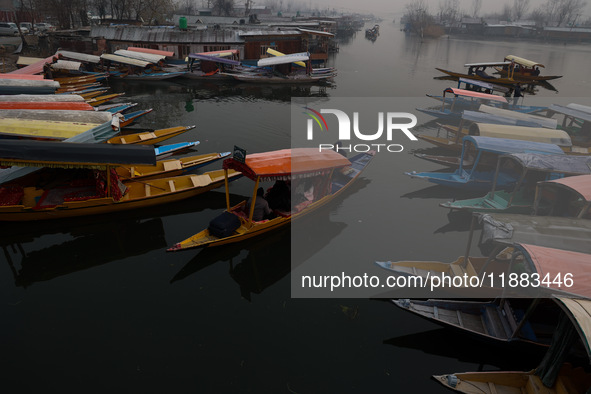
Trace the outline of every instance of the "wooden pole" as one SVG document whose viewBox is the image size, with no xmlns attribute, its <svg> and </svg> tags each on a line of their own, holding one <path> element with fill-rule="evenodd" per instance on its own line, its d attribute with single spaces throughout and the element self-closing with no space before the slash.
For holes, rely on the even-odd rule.
<svg viewBox="0 0 591 394">
<path fill-rule="evenodd" d="M 228 173 L 228 169 L 224 169 L 225 190 L 226 202 L 227 211 L 230 211 L 230 203 L 229 188 Z"/>
<path fill-rule="evenodd" d="M 258 184 L 259 186 L 260 177 L 257 176 L 255 183 L 251 204 L 249 212 L 248 225 L 249 229 L 252 225 L 252 221 L 257 194 Z"/>
</svg>

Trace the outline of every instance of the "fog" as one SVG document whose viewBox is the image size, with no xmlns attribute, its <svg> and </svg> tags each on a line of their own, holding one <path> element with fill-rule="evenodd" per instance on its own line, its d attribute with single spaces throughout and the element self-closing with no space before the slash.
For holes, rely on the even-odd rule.
<svg viewBox="0 0 591 394">
<path fill-rule="evenodd" d="M 321 9 L 330 8 L 334 8 L 343 12 L 355 12 L 381 14 L 389 16 L 403 15 L 405 9 L 405 5 L 412 2 L 412 0 L 365 0 L 361 1 L 357 0 L 309 0 L 310 5 L 315 6 Z M 497 1 L 483 0 L 482 3 L 480 14 L 484 14 L 497 12 L 501 12 L 505 4 L 513 6 L 513 0 L 505 0 Z M 428 7 L 430 12 L 435 13 L 443 0 L 424 0 Z M 463 12 L 471 14 L 473 0 L 460 0 L 460 6 Z M 528 13 L 535 9 L 546 2 L 546 0 L 530 0 Z M 581 19 L 591 18 L 591 4 L 588 2 Z"/>
</svg>

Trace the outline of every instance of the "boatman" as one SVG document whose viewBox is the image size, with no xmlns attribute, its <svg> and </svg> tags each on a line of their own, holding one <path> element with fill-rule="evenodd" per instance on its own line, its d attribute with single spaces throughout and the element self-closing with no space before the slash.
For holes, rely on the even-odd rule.
<svg viewBox="0 0 591 394">
<path fill-rule="evenodd" d="M 255 221 L 261 221 L 266 219 L 270 219 L 272 216 L 272 212 L 267 201 L 264 197 L 264 190 L 261 186 L 257 189 L 257 193 L 254 208 L 252 220 Z M 249 213 L 252 202 L 252 197 L 248 202 L 247 207 Z"/>
</svg>

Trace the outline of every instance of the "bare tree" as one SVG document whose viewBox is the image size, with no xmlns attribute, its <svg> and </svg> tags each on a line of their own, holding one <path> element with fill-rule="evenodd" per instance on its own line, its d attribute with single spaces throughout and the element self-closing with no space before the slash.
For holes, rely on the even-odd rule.
<svg viewBox="0 0 591 394">
<path fill-rule="evenodd" d="M 557 21 L 558 27 L 564 23 L 566 24 L 573 23 L 577 16 L 581 13 L 582 9 L 586 6 L 586 1 L 582 0 L 559 0 L 559 6 L 557 12 Z"/>
<path fill-rule="evenodd" d="M 482 4 L 482 0 L 472 0 L 472 16 L 473 18 L 477 18 L 479 15 Z"/>
<path fill-rule="evenodd" d="M 214 0 L 213 3 L 213 13 L 219 15 L 228 16 L 232 15 L 234 8 L 234 0 Z"/>
<path fill-rule="evenodd" d="M 459 0 L 445 0 L 439 3 L 439 14 L 438 16 L 440 21 L 449 24 L 447 25 L 452 25 L 461 19 L 461 14 L 459 4 Z"/>
<path fill-rule="evenodd" d="M 519 20 L 526 14 L 529 7 L 530 0 L 514 0 L 513 9 L 514 20 Z"/>
</svg>

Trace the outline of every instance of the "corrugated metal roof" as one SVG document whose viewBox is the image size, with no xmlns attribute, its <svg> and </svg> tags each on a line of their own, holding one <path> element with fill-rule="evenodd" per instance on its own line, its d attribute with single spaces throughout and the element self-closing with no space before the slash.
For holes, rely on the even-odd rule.
<svg viewBox="0 0 591 394">
<path fill-rule="evenodd" d="M 106 26 L 92 26 L 90 37 L 102 37 L 108 40 L 135 42 L 179 43 L 193 44 L 196 43 L 237 43 L 241 44 L 245 41 L 240 37 L 239 31 L 231 30 L 192 30 L 182 31 L 175 29 L 169 29 L 149 28 L 125 26 L 112 27 Z"/>
<path fill-rule="evenodd" d="M 328 37 L 332 37 L 336 36 L 334 34 L 322 31 L 311 30 L 307 29 L 300 28 L 296 29 L 299 30 L 301 32 L 316 35 L 326 36 Z"/>
<path fill-rule="evenodd" d="M 121 63 L 126 64 L 137 66 L 142 68 L 147 66 L 151 64 L 150 62 L 129 58 L 122 56 L 110 54 L 102 54 L 101 58 Z"/>
<path fill-rule="evenodd" d="M 587 28 L 580 28 L 560 27 L 544 27 L 544 31 L 568 32 L 579 33 L 591 33 L 591 29 Z"/>
<path fill-rule="evenodd" d="M 295 30 L 255 30 L 253 31 L 243 31 L 238 34 L 242 37 L 255 36 L 276 36 L 295 35 L 299 35 L 303 34 L 299 31 Z"/>
</svg>

